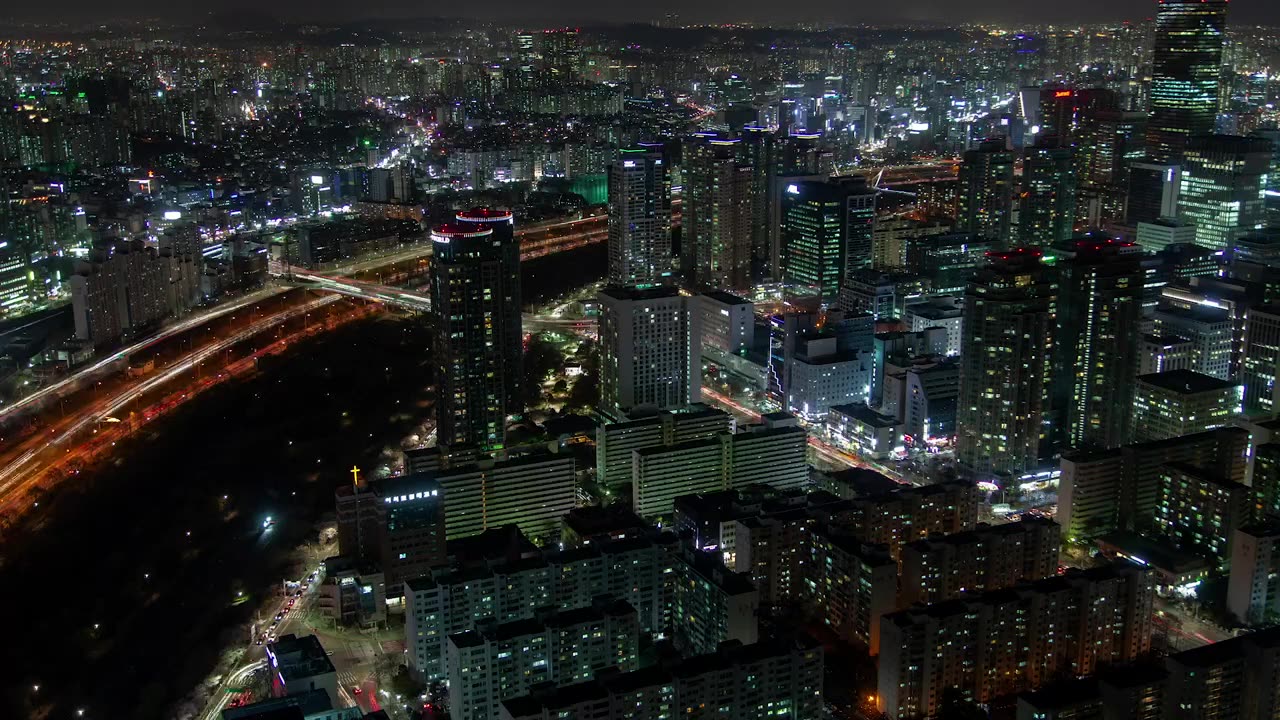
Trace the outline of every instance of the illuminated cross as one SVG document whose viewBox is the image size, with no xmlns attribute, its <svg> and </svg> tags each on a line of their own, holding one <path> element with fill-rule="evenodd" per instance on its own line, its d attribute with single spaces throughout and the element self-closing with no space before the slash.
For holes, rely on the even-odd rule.
<svg viewBox="0 0 1280 720">
<path fill-rule="evenodd" d="M 359 470 L 358 466 L 353 466 L 350 471 L 353 477 L 353 486 L 358 488 L 359 478 Z"/>
</svg>

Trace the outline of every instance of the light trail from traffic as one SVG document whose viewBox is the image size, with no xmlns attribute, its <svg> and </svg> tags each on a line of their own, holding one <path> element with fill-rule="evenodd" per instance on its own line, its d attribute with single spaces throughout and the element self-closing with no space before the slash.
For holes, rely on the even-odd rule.
<svg viewBox="0 0 1280 720">
<path fill-rule="evenodd" d="M 290 287 L 273 287 L 256 291 L 236 300 L 223 304 L 204 312 L 196 313 L 163 329 L 158 333 L 136 342 L 110 354 L 78 370 L 73 374 L 0 409 L 0 422 L 25 409 L 30 409 L 45 399 L 56 398 L 63 392 L 75 390 L 78 384 L 108 370 L 115 364 L 162 341 L 196 328 L 203 324 L 253 304 L 286 292 Z"/>
<path fill-rule="evenodd" d="M 340 295 L 325 295 L 295 308 L 260 319 L 244 330 L 204 347 L 155 376 L 135 386 L 124 388 L 87 408 L 72 422 L 59 432 L 54 432 L 51 437 L 24 452 L 0 470 L 0 502 L 7 506 L 11 502 L 12 496 L 20 496 L 43 478 L 43 472 L 28 467 L 45 452 L 68 445 L 103 419 L 113 416 L 129 404 L 156 390 L 185 373 L 197 368 L 209 359 L 286 321 L 302 316 L 338 301 Z"/>
</svg>

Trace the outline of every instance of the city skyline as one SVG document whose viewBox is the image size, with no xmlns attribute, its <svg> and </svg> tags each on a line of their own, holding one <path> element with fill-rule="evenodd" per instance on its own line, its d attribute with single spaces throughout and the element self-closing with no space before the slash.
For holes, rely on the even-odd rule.
<svg viewBox="0 0 1280 720">
<path fill-rule="evenodd" d="M 73 0 L 53 23 L 15 23 L 0 41 L 0 575 L 14 622 L 0 653 L 0 716 L 17 720 L 765 720 L 1274 720 L 1280 711 L 1280 382 L 1280 34 L 1220 0 L 1002 7 L 989 0 L 868 6 L 488 4 L 447 9 L 458 17 L 399 20 L 403 0 L 194 8 L 125 0 L 107 25 Z"/>
</svg>

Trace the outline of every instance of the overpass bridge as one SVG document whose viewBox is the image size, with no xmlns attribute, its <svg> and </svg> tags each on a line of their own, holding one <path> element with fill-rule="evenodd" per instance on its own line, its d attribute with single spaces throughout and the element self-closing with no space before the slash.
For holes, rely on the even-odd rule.
<svg viewBox="0 0 1280 720">
<path fill-rule="evenodd" d="M 293 271 L 288 277 L 282 276 L 278 279 L 294 286 L 326 291 L 380 303 L 413 312 L 430 313 L 432 304 L 429 295 L 420 291 L 357 280 L 344 276 L 329 275 L 321 273 Z M 595 336 L 597 323 L 595 319 L 568 319 L 550 315 L 538 315 L 530 313 L 522 313 L 522 327 L 527 331 L 555 331 Z"/>
</svg>

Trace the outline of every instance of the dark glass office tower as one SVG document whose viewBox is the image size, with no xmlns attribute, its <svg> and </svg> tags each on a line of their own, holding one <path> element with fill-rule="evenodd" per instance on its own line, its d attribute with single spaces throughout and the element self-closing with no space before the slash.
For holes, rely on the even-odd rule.
<svg viewBox="0 0 1280 720">
<path fill-rule="evenodd" d="M 434 254 L 431 278 L 432 306 L 437 316 L 434 351 L 437 355 L 437 408 L 439 444 L 449 447 L 472 446 L 484 451 L 502 448 L 506 413 L 519 410 L 522 347 L 519 245 L 513 235 L 513 219 L 510 212 L 480 209 L 458 214 L 458 222 L 437 227 L 432 232 Z"/>
<path fill-rule="evenodd" d="M 1157 163 L 1180 163 L 1189 137 L 1213 132 L 1218 106 L 1218 87 L 1224 41 L 1225 22 L 1228 3 L 1224 0 L 1161 0 L 1157 11 L 1151 93 L 1151 115 L 1147 131 L 1147 147 L 1150 158 Z"/>
</svg>

